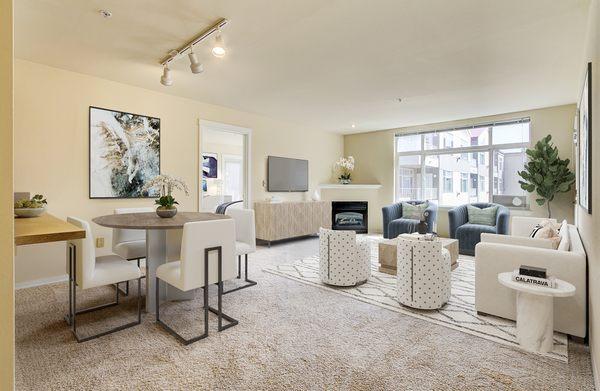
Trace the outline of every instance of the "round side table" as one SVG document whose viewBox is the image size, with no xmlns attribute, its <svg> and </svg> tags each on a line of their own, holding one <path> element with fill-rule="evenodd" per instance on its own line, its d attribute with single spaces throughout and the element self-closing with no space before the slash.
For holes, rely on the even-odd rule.
<svg viewBox="0 0 600 391">
<path fill-rule="evenodd" d="M 552 351 L 553 347 L 553 343 L 554 297 L 568 297 L 574 295 L 576 288 L 571 284 L 562 280 L 556 279 L 557 287 L 553 288 L 546 287 L 514 281 L 512 279 L 512 272 L 498 273 L 498 281 L 503 285 L 517 291 L 517 300 L 516 304 L 517 312 L 516 317 L 517 341 L 524 348 L 530 351 L 542 353 Z"/>
</svg>

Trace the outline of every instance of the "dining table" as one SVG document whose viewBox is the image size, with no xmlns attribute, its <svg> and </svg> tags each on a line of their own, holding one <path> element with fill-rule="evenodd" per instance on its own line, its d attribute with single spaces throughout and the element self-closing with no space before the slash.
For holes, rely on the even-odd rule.
<svg viewBox="0 0 600 391">
<path fill-rule="evenodd" d="M 184 224 L 191 222 L 206 221 L 229 219 L 228 215 L 200 212 L 178 212 L 174 217 L 162 218 L 153 212 L 140 213 L 111 214 L 92 218 L 93 222 L 103 227 L 123 229 L 146 230 L 146 299 L 145 311 L 151 313 L 155 312 L 156 301 L 155 297 L 156 269 L 165 262 L 180 260 L 181 243 Z M 184 292 L 161 281 L 161 294 L 159 300 L 163 301 L 190 300 L 194 298 L 194 291 Z"/>
</svg>

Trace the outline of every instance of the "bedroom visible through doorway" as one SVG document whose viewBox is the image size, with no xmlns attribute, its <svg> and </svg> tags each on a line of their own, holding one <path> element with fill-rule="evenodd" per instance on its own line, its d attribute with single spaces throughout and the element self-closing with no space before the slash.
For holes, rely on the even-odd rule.
<svg viewBox="0 0 600 391">
<path fill-rule="evenodd" d="M 199 160 L 200 164 L 199 197 L 199 211 L 214 212 L 217 206 L 227 202 L 242 201 L 236 207 L 250 206 L 248 181 L 249 175 L 249 154 L 250 130 L 231 125 L 206 121 L 200 121 L 200 155 Z"/>
</svg>

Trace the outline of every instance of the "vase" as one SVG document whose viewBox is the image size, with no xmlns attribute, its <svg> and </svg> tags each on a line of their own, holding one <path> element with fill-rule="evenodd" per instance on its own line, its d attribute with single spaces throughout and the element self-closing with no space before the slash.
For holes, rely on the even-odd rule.
<svg viewBox="0 0 600 391">
<path fill-rule="evenodd" d="M 420 234 L 425 234 L 427 233 L 428 225 L 426 221 L 420 221 L 417 226 L 417 232 Z"/>
<path fill-rule="evenodd" d="M 340 184 L 345 184 L 343 185 L 349 184 L 351 183 L 351 179 L 347 178 L 349 179 L 340 179 Z"/>
<path fill-rule="evenodd" d="M 164 218 L 170 218 L 174 217 L 177 213 L 177 207 L 167 208 L 161 206 L 156 209 L 156 213 L 159 217 Z"/>
</svg>

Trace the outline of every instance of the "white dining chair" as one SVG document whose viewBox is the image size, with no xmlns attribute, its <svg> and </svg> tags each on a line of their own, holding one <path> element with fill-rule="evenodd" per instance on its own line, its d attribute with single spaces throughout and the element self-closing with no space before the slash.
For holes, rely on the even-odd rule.
<svg viewBox="0 0 600 391">
<path fill-rule="evenodd" d="M 146 230 L 121 229 L 114 228 L 112 231 L 112 252 L 130 261 L 137 261 L 137 266 L 140 267 L 140 260 L 146 258 Z M 137 208 L 118 208 L 114 209 L 114 214 L 138 213 L 155 212 L 154 208 L 150 207 L 141 207 Z M 127 296 L 129 293 L 129 282 L 126 282 L 126 289 L 121 291 Z"/>
<path fill-rule="evenodd" d="M 254 209 L 241 209 L 233 207 L 226 208 L 225 214 L 233 218 L 235 222 L 235 252 L 238 262 L 238 273 L 237 278 L 241 279 L 241 257 L 244 256 L 245 260 L 244 279 L 247 284 L 225 291 L 225 294 L 250 287 L 256 285 L 258 282 L 248 279 L 248 254 L 256 251 L 255 215 Z"/>
<path fill-rule="evenodd" d="M 68 240 L 68 253 L 67 270 L 69 278 L 69 312 L 66 319 L 77 341 L 83 342 L 109 334 L 137 325 L 141 324 L 141 273 L 140 268 L 115 254 L 96 257 L 92 231 L 88 222 L 75 217 L 68 217 L 66 221 L 85 230 L 85 239 Z M 107 286 L 135 279 L 138 279 L 137 320 L 100 333 L 83 337 L 77 332 L 77 315 L 92 312 L 119 304 L 119 289 L 116 289 L 116 297 L 114 302 L 84 309 L 77 310 L 77 289 L 84 290 L 101 286 Z"/>
<path fill-rule="evenodd" d="M 158 323 L 185 345 L 195 342 L 208 336 L 208 319 L 209 311 L 218 315 L 218 330 L 221 331 L 238 324 L 238 321 L 222 312 L 223 280 L 233 278 L 235 274 L 235 225 L 233 219 L 225 219 L 208 221 L 192 222 L 184 224 L 181 246 L 180 260 L 169 262 L 158 267 L 156 271 L 156 322 Z M 185 292 L 203 287 L 204 311 L 204 333 L 187 340 L 160 319 L 160 280 L 167 284 Z M 216 283 L 218 287 L 218 309 L 209 306 L 208 297 L 208 286 Z M 228 325 L 223 325 L 223 318 L 228 321 Z"/>
</svg>

